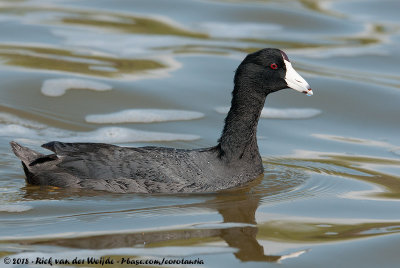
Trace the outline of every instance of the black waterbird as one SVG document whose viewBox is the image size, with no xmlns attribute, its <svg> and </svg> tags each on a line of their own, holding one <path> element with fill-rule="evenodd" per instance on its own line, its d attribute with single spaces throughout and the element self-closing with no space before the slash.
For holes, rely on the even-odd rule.
<svg viewBox="0 0 400 268">
<path fill-rule="evenodd" d="M 53 154 L 44 155 L 22 146 L 15 142 L 11 142 L 12 150 L 21 160 L 29 184 L 73 188 L 80 188 L 122 193 L 136 192 L 143 193 L 207 192 L 212 192 L 241 185 L 254 179 L 264 172 L 262 161 L 258 148 L 256 134 L 257 126 L 261 111 L 268 94 L 288 87 L 312 96 L 312 91 L 309 85 L 293 68 L 286 54 L 282 50 L 269 48 L 260 50 L 247 56 L 237 68 L 234 79 L 231 107 L 226 119 L 222 134 L 216 146 L 207 148 L 188 150 L 182 149 L 155 147 L 147 147 L 131 148 L 99 143 L 66 143 L 54 141 L 41 146 L 54 152 Z"/>
</svg>

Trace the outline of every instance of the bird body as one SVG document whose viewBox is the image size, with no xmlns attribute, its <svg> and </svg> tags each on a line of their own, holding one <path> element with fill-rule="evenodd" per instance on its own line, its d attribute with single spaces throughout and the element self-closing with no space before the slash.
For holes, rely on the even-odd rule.
<svg viewBox="0 0 400 268">
<path fill-rule="evenodd" d="M 219 156 L 219 151 L 217 147 L 190 150 L 156 147 L 147 147 L 133 148 L 97 143 L 71 143 L 51 142 L 42 146 L 56 153 L 51 155 L 39 155 L 35 152 L 14 142 L 11 143 L 14 153 L 21 158 L 27 178 L 28 184 L 41 185 L 50 185 L 60 187 L 94 189 L 121 193 L 130 192 L 145 193 L 168 192 L 211 192 L 232 187 L 243 184 L 252 179 L 263 172 L 261 160 L 242 164 L 245 160 L 235 162 L 241 164 L 223 163 L 224 159 Z"/>
<path fill-rule="evenodd" d="M 191 150 L 157 147 L 145 147 L 131 148 L 99 143 L 65 143 L 54 141 L 41 146 L 53 152 L 49 155 L 44 155 L 34 151 L 15 142 L 10 142 L 14 153 L 21 159 L 28 183 L 38 185 L 48 185 L 60 187 L 90 189 L 121 193 L 165 193 L 188 192 L 213 192 L 238 186 L 254 179 L 264 172 L 262 161 L 258 148 L 256 135 L 258 122 L 267 94 L 289 87 L 304 93 L 312 94 L 310 87 L 304 79 L 294 71 L 285 53 L 277 49 L 264 49 L 248 55 L 239 66 L 235 74 L 231 108 L 225 120 L 224 129 L 217 145 L 213 147 Z"/>
</svg>

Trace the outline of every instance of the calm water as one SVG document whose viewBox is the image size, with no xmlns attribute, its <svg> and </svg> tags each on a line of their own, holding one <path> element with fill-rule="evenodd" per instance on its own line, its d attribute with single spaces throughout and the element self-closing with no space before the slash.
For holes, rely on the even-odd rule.
<svg viewBox="0 0 400 268">
<path fill-rule="evenodd" d="M 139 260 L 154 259 L 199 259 L 205 261 L 203 267 L 231 267 L 239 264 L 248 267 L 397 267 L 400 260 L 400 115 L 400 24 L 398 0 L 310 1 L 171 0 L 13 1 L 0 1 L 0 259 L 0 267 L 18 267 L 4 264 L 5 258 L 79 258 L 110 256 L 116 260 L 126 257 Z M 8 142 L 13 139 L 42 151 L 39 144 L 52 140 L 106 142 L 130 146 L 153 145 L 186 148 L 193 148 L 214 145 L 222 129 L 225 107 L 229 106 L 234 71 L 246 53 L 265 47 L 277 47 L 286 51 L 297 69 L 314 89 L 314 97 L 307 97 L 288 89 L 269 95 L 265 113 L 259 124 L 259 145 L 265 166 L 265 175 L 243 188 L 212 194 L 173 195 L 108 194 L 104 193 L 72 192 L 61 189 L 26 186 L 19 160 L 10 152 Z"/>
</svg>

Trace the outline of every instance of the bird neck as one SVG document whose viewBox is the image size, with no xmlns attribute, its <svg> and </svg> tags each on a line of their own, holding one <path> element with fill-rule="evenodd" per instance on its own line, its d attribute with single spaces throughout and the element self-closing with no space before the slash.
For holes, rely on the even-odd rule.
<svg viewBox="0 0 400 268">
<path fill-rule="evenodd" d="M 221 156 L 229 162 L 234 162 L 238 160 L 248 160 L 261 163 L 261 159 L 258 148 L 256 135 L 258 122 L 266 98 L 266 94 L 260 94 L 259 90 L 255 90 L 249 88 L 249 84 L 235 85 L 232 95 L 233 95 L 230 110 L 225 120 L 223 132 L 219 141 L 219 145 Z M 245 87 L 244 91 L 241 87 Z"/>
</svg>

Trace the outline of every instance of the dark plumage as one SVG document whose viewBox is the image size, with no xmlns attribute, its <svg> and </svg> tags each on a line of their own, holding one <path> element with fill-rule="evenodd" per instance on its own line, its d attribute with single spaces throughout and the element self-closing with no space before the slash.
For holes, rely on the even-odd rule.
<svg viewBox="0 0 400 268">
<path fill-rule="evenodd" d="M 190 150 L 154 147 L 129 148 L 106 144 L 94 143 L 65 143 L 54 141 L 41 146 L 50 150 L 55 154 L 44 155 L 22 146 L 14 142 L 10 142 L 14 153 L 21 159 L 28 183 L 38 185 L 48 185 L 62 187 L 90 189 L 124 193 L 129 192 L 151 193 L 196 192 L 210 192 L 235 187 L 254 179 L 263 173 L 262 160 L 258 150 L 256 135 L 257 123 L 266 98 L 269 93 L 289 87 L 304 93 L 313 94 L 306 81 L 295 72 L 285 54 L 277 49 L 264 49 L 248 55 L 239 66 L 235 74 L 231 108 L 225 120 L 225 125 L 219 143 L 215 147 Z"/>
</svg>

